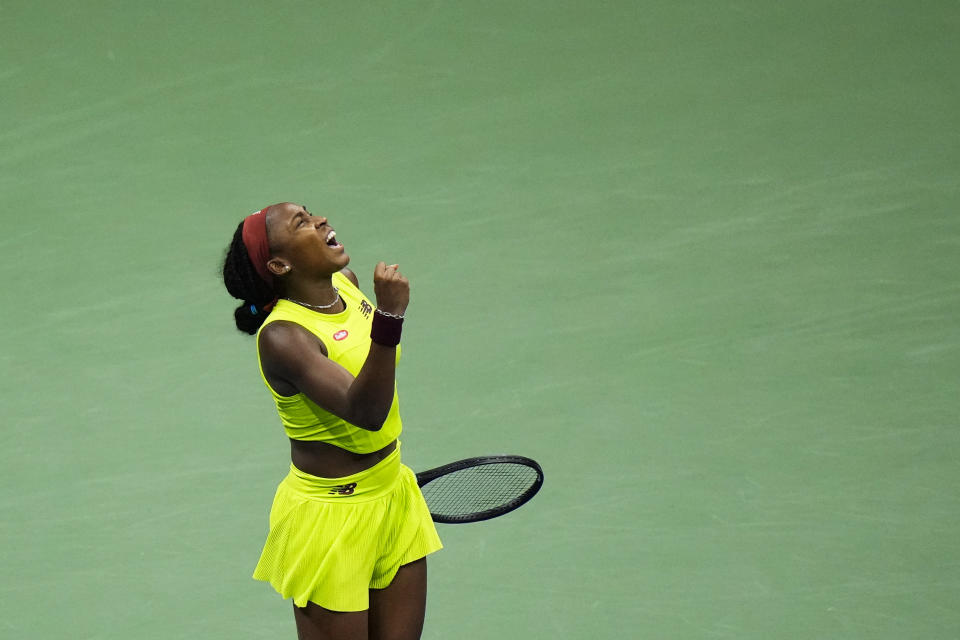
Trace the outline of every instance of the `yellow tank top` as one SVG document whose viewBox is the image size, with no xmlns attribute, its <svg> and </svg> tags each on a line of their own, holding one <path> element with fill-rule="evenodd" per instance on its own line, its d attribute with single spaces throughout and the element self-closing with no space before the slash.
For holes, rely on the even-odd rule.
<svg viewBox="0 0 960 640">
<path fill-rule="evenodd" d="M 324 314 L 283 299 L 278 301 L 260 329 L 277 320 L 290 321 L 302 326 L 318 337 L 326 347 L 329 358 L 357 376 L 367 356 L 371 342 L 370 335 L 374 306 L 346 276 L 338 272 L 333 275 L 333 284 L 338 287 L 340 296 L 345 303 L 346 309 L 338 314 Z M 370 431 L 354 425 L 323 409 L 301 393 L 291 396 L 283 396 L 277 393 L 266 380 L 260 363 L 261 375 L 275 401 L 279 416 L 288 436 L 293 439 L 325 442 L 356 453 L 370 453 L 383 448 L 399 436 L 402 428 L 398 405 L 398 396 L 395 388 L 392 405 L 382 428 L 377 431 Z M 400 349 L 398 345 L 396 358 L 399 364 Z"/>
</svg>

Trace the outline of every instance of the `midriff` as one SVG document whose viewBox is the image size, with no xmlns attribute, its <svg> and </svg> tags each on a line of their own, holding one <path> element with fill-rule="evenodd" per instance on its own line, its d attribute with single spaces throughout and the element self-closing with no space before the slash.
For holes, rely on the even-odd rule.
<svg viewBox="0 0 960 640">
<path fill-rule="evenodd" d="M 338 478 L 352 475 L 373 467 L 396 449 L 397 445 L 396 440 L 377 451 L 365 454 L 355 453 L 325 442 L 290 439 L 291 445 L 291 461 L 296 468 L 308 474 L 324 478 Z"/>
</svg>

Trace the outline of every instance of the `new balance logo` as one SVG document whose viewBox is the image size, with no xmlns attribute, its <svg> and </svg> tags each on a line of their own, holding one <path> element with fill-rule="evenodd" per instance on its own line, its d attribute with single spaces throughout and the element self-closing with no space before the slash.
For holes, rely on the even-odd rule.
<svg viewBox="0 0 960 640">
<path fill-rule="evenodd" d="M 367 301 L 363 300 L 359 304 L 359 309 L 365 317 L 369 317 L 373 310 L 373 308 Z"/>
<path fill-rule="evenodd" d="M 343 496 L 352 495 L 357 487 L 357 483 L 351 483 L 334 487 L 329 491 L 329 495 L 339 495 Z"/>
</svg>

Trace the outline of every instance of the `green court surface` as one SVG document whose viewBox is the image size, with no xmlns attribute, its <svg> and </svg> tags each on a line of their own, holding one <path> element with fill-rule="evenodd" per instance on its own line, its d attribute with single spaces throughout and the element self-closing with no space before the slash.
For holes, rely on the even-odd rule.
<svg viewBox="0 0 960 640">
<path fill-rule="evenodd" d="M 270 500 L 290 461 L 285 437 L 257 372 L 253 340 L 237 332 L 218 271 L 222 254 L 242 216 L 271 202 L 293 200 L 329 217 L 368 290 L 376 260 L 398 261 L 413 283 L 400 372 L 405 461 L 416 470 L 487 452 L 536 457 L 546 470 L 545 489 L 524 509 L 482 524 L 439 527 L 446 549 L 432 557 L 425 639 L 948 639 L 960 637 L 960 8 L 956 1 L 424 2 L 18 2 L 0 1 L 0 148 L 3 412 L 0 462 L 0 639 L 293 639 L 291 605 L 250 577 L 265 536 Z"/>
</svg>

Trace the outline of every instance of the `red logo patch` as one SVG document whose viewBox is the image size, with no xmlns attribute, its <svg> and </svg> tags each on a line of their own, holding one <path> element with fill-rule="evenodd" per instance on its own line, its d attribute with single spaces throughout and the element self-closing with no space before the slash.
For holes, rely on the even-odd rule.
<svg viewBox="0 0 960 640">
<path fill-rule="evenodd" d="M 334 340 L 339 341 L 343 340 L 344 339 L 348 336 L 348 331 L 346 330 L 340 330 L 333 335 Z"/>
</svg>

